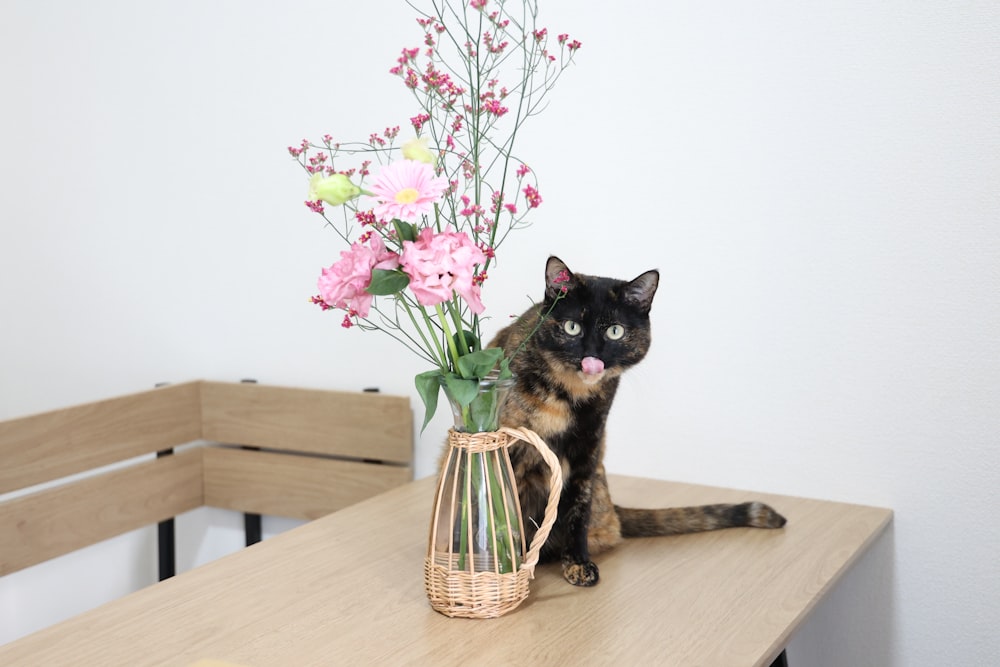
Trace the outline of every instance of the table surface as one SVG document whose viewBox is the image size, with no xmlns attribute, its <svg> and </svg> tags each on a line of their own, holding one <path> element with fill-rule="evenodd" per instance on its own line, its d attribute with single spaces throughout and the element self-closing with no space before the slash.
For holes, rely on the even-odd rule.
<svg viewBox="0 0 1000 667">
<path fill-rule="evenodd" d="M 790 520 L 782 530 L 736 529 L 678 537 L 634 539 L 596 558 L 602 578 L 593 589 L 565 584 L 557 564 L 538 566 L 528 599 L 508 615 L 492 620 L 450 619 L 431 610 L 423 589 L 423 565 L 435 480 L 418 480 L 132 594 L 0 648 L 1 665 L 189 665 L 207 658 L 251 667 L 386 664 L 644 664 L 728 667 L 770 665 L 814 606 L 886 527 L 893 513 L 886 509 L 613 475 L 608 479 L 617 504 L 652 507 L 761 499 L 772 504 Z"/>
</svg>

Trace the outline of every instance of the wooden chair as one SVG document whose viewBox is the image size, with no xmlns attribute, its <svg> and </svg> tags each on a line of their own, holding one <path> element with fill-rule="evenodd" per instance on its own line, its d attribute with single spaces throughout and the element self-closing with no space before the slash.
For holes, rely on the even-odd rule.
<svg viewBox="0 0 1000 667">
<path fill-rule="evenodd" d="M 196 381 L 0 422 L 0 494 L 9 497 L 0 503 L 0 576 L 152 523 L 159 523 L 160 579 L 174 574 L 173 516 L 205 505 L 240 511 L 247 514 L 247 544 L 260 540 L 260 514 L 311 520 L 412 480 L 413 424 L 409 398 L 361 392 L 342 392 L 235 383 Z"/>
</svg>

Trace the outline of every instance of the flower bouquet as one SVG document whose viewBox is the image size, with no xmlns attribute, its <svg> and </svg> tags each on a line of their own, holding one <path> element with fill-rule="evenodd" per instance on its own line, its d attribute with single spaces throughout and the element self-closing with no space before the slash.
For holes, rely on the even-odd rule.
<svg viewBox="0 0 1000 667">
<path fill-rule="evenodd" d="M 342 142 L 329 135 L 287 149 L 309 175 L 308 207 L 323 218 L 348 246 L 335 263 L 322 271 L 313 301 L 323 309 L 343 312 L 342 327 L 382 331 L 427 361 L 431 369 L 417 375 L 414 383 L 425 407 L 423 428 L 436 411 L 440 389 L 444 390 L 455 416 L 455 432 L 496 432 L 500 426 L 498 412 L 504 390 L 512 383 L 508 360 L 518 351 L 484 347 L 482 290 L 504 241 L 512 231 L 523 228 L 542 201 L 533 171 L 514 152 L 515 138 L 525 121 L 543 110 L 546 97 L 581 45 L 564 34 L 553 36 L 537 24 L 537 3 L 533 0 L 427 0 L 427 11 L 416 8 L 421 45 L 403 49 L 389 72 L 412 93 L 416 111 L 408 120 L 414 136 L 398 146 L 400 126 L 370 134 L 366 141 Z M 460 509 L 451 518 L 459 570 L 477 556 L 468 546 L 487 533 L 492 536 L 492 567 L 501 574 L 517 570 L 523 551 L 518 515 L 497 500 L 514 496 L 510 464 L 490 461 L 482 451 L 448 469 L 468 483 L 455 484 Z M 326 206 L 337 207 L 340 215 L 329 217 Z"/>
</svg>

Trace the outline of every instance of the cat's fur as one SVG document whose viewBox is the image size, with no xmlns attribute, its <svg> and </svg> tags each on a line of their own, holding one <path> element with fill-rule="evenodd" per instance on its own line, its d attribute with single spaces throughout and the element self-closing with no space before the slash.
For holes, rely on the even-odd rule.
<svg viewBox="0 0 1000 667">
<path fill-rule="evenodd" d="M 551 257 L 546 264 L 546 297 L 497 334 L 491 344 L 511 353 L 539 326 L 510 363 L 517 380 L 501 413 L 504 425 L 530 428 L 541 436 L 562 462 L 564 484 L 556 521 L 542 550 L 542 560 L 561 560 L 565 579 L 575 585 L 589 586 L 598 583 L 599 572 L 590 555 L 619 543 L 623 538 L 679 534 L 739 526 L 779 528 L 786 520 L 770 507 L 759 502 L 650 510 L 616 507 L 610 497 L 603 464 L 606 420 L 623 372 L 644 359 L 650 344 L 649 312 L 659 279 L 658 271 L 649 271 L 630 281 L 573 274 L 559 258 Z M 511 452 L 527 538 L 529 543 L 543 514 L 547 498 L 548 469 L 533 447 L 520 443 L 512 446 Z M 539 318 L 551 308 L 551 313 L 538 326 Z"/>
</svg>

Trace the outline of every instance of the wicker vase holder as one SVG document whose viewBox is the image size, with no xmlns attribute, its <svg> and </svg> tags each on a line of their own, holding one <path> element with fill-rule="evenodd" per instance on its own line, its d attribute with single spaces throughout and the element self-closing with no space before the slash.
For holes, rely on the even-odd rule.
<svg viewBox="0 0 1000 667">
<path fill-rule="evenodd" d="M 517 607 L 528 596 L 528 582 L 533 576 L 540 552 L 556 518 L 563 474 L 558 459 L 537 434 L 530 430 L 504 427 L 497 431 L 474 433 L 449 430 L 448 453 L 439 475 L 424 570 L 425 588 L 432 608 L 446 616 L 470 618 L 496 618 Z M 508 448 L 515 440 L 522 440 L 534 446 L 551 469 L 547 509 L 529 548 L 525 554 L 520 508 Z"/>
</svg>

